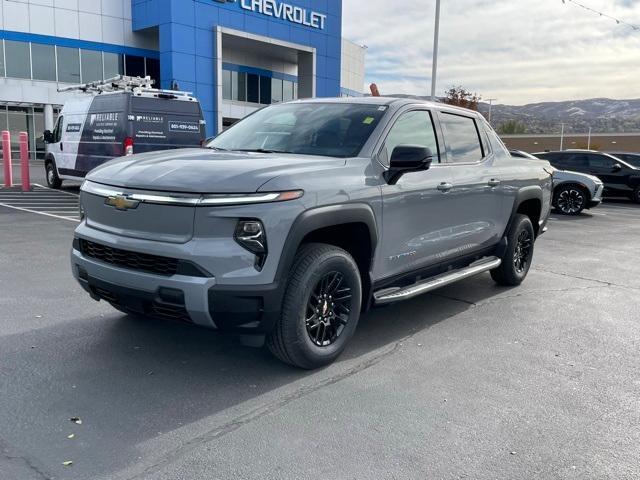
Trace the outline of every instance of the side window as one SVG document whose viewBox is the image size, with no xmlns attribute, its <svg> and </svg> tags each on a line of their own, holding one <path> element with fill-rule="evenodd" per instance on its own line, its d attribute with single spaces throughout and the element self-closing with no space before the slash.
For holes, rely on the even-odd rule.
<svg viewBox="0 0 640 480">
<path fill-rule="evenodd" d="M 609 169 L 613 168 L 615 162 L 611 158 L 600 155 L 589 155 L 589 167 L 594 168 Z"/>
<path fill-rule="evenodd" d="M 53 132 L 53 137 L 54 143 L 58 143 L 61 141 L 62 131 L 64 121 L 64 117 L 63 116 L 59 116 L 55 127 Z"/>
<path fill-rule="evenodd" d="M 483 160 L 483 151 L 477 126 L 473 118 L 443 112 L 441 116 L 441 122 L 444 132 L 445 138 L 451 154 L 451 160 L 455 163 L 474 163 Z"/>
<path fill-rule="evenodd" d="M 575 154 L 571 155 L 563 155 L 560 162 L 564 168 L 569 169 L 573 168 L 575 169 L 586 168 L 588 165 L 588 160 L 586 155 L 582 154 Z"/>
<path fill-rule="evenodd" d="M 385 154 L 385 163 L 388 164 L 393 151 L 397 146 L 406 145 L 414 145 L 426 147 L 430 149 L 434 156 L 439 157 L 439 151 L 432 119 L 429 111 L 419 110 L 403 113 L 395 123 L 388 135 L 383 150 Z"/>
</svg>

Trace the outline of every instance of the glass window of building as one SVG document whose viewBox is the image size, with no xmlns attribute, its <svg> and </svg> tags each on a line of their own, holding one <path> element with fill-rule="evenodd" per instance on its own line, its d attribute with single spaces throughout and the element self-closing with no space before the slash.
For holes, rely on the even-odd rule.
<svg viewBox="0 0 640 480">
<path fill-rule="evenodd" d="M 31 67 L 29 43 L 5 40 L 6 68 L 6 74 L 8 77 L 30 79 L 31 77 Z"/>
<path fill-rule="evenodd" d="M 104 52 L 104 80 L 109 79 L 119 75 L 124 75 L 124 60 L 123 55 L 119 54 L 109 53 Z"/>
<path fill-rule="evenodd" d="M 234 92 L 234 99 L 242 102 L 246 102 L 247 96 L 247 74 L 243 72 L 238 72 L 237 77 L 237 88 Z"/>
<path fill-rule="evenodd" d="M 158 59 L 146 58 L 146 74 L 151 77 L 151 79 L 155 80 L 154 87 L 161 88 L 160 67 L 160 62 Z"/>
<path fill-rule="evenodd" d="M 131 55 L 125 55 L 125 71 L 127 76 L 138 77 L 144 77 L 146 73 L 145 72 L 145 61 L 144 57 L 140 57 Z"/>
<path fill-rule="evenodd" d="M 254 74 L 247 74 L 247 101 L 251 103 L 259 103 L 260 98 L 259 89 L 260 87 L 259 76 Z"/>
<path fill-rule="evenodd" d="M 286 81 L 283 81 L 283 101 L 290 101 L 294 99 L 294 82 L 288 81 L 284 80 Z"/>
<path fill-rule="evenodd" d="M 260 76 L 260 103 L 267 105 L 271 103 L 272 81 L 271 77 Z"/>
<path fill-rule="evenodd" d="M 54 45 L 46 45 L 33 43 L 31 47 L 33 71 L 33 79 L 37 80 L 52 81 L 56 81 L 55 49 Z"/>
<path fill-rule="evenodd" d="M 5 70 L 4 63 L 5 65 L 4 58 L 4 48 L 3 44 L 4 40 L 0 39 L 0 77 L 4 76 L 5 74 Z M 1 116 L 1 111 L 0 114 Z"/>
<path fill-rule="evenodd" d="M 275 78 L 273 78 L 271 84 L 271 103 L 278 103 L 282 102 L 283 98 L 283 80 Z"/>
<path fill-rule="evenodd" d="M 232 100 L 232 72 L 227 70 L 223 70 L 222 73 L 223 97 L 223 99 L 228 100 Z"/>
<path fill-rule="evenodd" d="M 79 50 L 75 48 L 61 47 L 57 47 L 58 75 L 58 82 L 78 84 L 81 83 L 80 68 Z"/>
<path fill-rule="evenodd" d="M 82 82 L 85 83 L 103 80 L 103 75 L 102 54 L 100 51 L 88 50 L 81 50 Z"/>
<path fill-rule="evenodd" d="M 7 118 L 7 111 L 6 106 L 1 106 L 0 104 L 0 132 L 4 131 L 8 129 Z"/>
</svg>

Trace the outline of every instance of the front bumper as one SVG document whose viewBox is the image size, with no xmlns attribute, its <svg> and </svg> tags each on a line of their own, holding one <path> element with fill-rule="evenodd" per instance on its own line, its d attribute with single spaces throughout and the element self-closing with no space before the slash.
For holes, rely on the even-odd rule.
<svg viewBox="0 0 640 480">
<path fill-rule="evenodd" d="M 601 204 L 602 202 L 602 198 L 604 190 L 604 186 L 605 185 L 601 184 L 596 187 L 596 190 L 591 200 L 588 202 L 587 207 L 589 209 L 593 208 Z"/>
<path fill-rule="evenodd" d="M 274 326 L 280 314 L 282 289 L 278 283 L 250 286 L 237 286 L 217 285 L 215 277 L 198 277 L 183 275 L 162 276 L 112 265 L 90 257 L 82 253 L 79 243 L 76 238 L 71 255 L 71 267 L 74 276 L 82 287 L 86 291 L 96 300 L 104 300 L 123 311 L 154 317 L 184 321 L 205 327 L 241 334 L 268 333 Z"/>
</svg>

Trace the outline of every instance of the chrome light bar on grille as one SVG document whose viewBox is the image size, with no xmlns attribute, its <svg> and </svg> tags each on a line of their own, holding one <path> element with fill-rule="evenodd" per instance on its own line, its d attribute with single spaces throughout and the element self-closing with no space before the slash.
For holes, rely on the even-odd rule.
<svg viewBox="0 0 640 480">
<path fill-rule="evenodd" d="M 301 198 L 305 193 L 301 190 L 297 190 L 281 192 L 252 193 L 244 194 L 188 194 L 156 192 L 125 191 L 116 187 L 112 187 L 85 180 L 81 187 L 82 192 L 107 198 L 121 198 L 145 203 L 184 206 L 215 206 L 236 205 L 287 201 Z"/>
</svg>

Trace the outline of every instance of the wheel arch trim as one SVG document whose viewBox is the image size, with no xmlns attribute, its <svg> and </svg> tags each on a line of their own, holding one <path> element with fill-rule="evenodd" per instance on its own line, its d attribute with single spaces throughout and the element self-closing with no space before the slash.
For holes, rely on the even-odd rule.
<svg viewBox="0 0 640 480">
<path fill-rule="evenodd" d="M 285 281 L 286 274 L 294 263 L 296 252 L 306 236 L 315 231 L 325 228 L 354 223 L 361 223 L 366 226 L 370 237 L 372 255 L 371 263 L 378 243 L 378 230 L 375 215 L 371 207 L 363 203 L 354 203 L 352 204 L 342 204 L 319 207 L 307 210 L 298 216 L 291 227 L 283 248 L 276 275 L 276 280 Z"/>
</svg>

